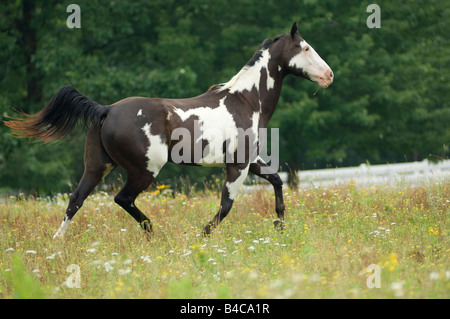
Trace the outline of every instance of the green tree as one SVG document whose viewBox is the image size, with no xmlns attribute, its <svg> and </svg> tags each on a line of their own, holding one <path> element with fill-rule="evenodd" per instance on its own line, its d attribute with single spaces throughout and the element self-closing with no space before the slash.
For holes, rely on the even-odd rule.
<svg viewBox="0 0 450 319">
<path fill-rule="evenodd" d="M 449 27 L 450 4 L 446 2 L 410 0 L 405 2 L 378 1 L 381 11 L 381 28 L 369 29 L 366 24 L 368 2 L 317 0 L 290 1 L 286 0 L 235 0 L 214 2 L 203 0 L 78 1 L 81 11 L 81 29 L 68 29 L 66 23 L 68 1 L 48 1 L 17 0 L 5 2 L 0 9 L 0 113 L 3 117 L 15 115 L 11 107 L 33 113 L 42 108 L 62 85 L 70 84 L 95 101 L 106 105 L 130 96 L 167 97 L 186 97 L 201 94 L 214 84 L 228 81 L 248 60 L 263 40 L 287 32 L 294 21 L 299 21 L 300 33 L 319 53 L 334 70 L 335 81 L 330 88 L 317 90 L 317 85 L 295 77 L 286 78 L 278 107 L 270 126 L 280 128 L 280 163 L 289 163 L 291 168 L 299 169 L 354 165 L 364 162 L 379 163 L 411 160 L 448 158 L 450 140 L 449 75 L 448 68 L 450 56 L 449 38 L 446 34 Z M 46 145 L 12 138 L 0 123 L 0 191 L 67 192 L 75 186 L 83 170 L 84 133 L 80 130 L 66 141 Z M 221 171 L 169 165 L 159 176 L 159 181 L 173 183 L 173 176 L 189 175 L 192 181 Z"/>
</svg>

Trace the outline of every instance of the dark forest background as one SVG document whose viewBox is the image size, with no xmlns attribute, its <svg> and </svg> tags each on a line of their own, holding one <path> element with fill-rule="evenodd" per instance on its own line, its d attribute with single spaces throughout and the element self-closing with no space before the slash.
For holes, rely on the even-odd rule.
<svg viewBox="0 0 450 319">
<path fill-rule="evenodd" d="M 381 9 L 381 28 L 368 28 L 366 7 L 374 1 L 298 0 L 244 0 L 210 1 L 203 0 L 59 1 L 8 0 L 2 2 L 0 9 L 0 113 L 3 121 L 8 116 L 17 116 L 13 108 L 30 113 L 40 110 L 61 86 L 69 84 L 93 100 L 106 105 L 130 96 L 167 97 L 176 98 L 195 96 L 204 92 L 213 84 L 226 82 L 247 62 L 263 40 L 289 31 L 293 22 L 298 20 L 300 33 L 333 69 L 336 78 L 331 87 L 317 91 L 317 85 L 293 76 L 286 78 L 278 107 L 270 126 L 280 128 L 280 161 L 283 170 L 352 166 L 362 163 L 376 164 L 413 161 L 425 159 L 438 160 L 448 158 L 450 139 L 450 45 L 450 1 L 376 1 Z M 66 192 L 74 189 L 83 171 L 84 131 L 80 129 L 67 140 L 47 144 L 13 138 L 2 122 L 0 126 L 0 193 L 27 192 L 41 193 Z M 220 170 L 167 165 L 157 180 L 161 183 L 177 183 L 180 177 L 196 183 L 215 174 L 220 175 Z M 73 2 L 81 7 L 81 28 L 68 29 L 66 8 Z M 110 177 L 109 182 L 120 184 L 121 175 L 120 170 Z"/>
</svg>

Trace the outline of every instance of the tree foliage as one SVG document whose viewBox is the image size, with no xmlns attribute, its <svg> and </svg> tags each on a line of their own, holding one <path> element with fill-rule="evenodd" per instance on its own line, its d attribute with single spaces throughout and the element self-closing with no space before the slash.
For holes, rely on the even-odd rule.
<svg viewBox="0 0 450 319">
<path fill-rule="evenodd" d="M 448 158 L 450 141 L 449 74 L 448 69 L 450 57 L 449 37 L 450 3 L 432 0 L 395 2 L 378 1 L 381 11 L 381 28 L 368 28 L 366 24 L 368 2 L 317 0 L 290 1 L 286 0 L 236 0 L 211 2 L 207 0 L 78 1 L 81 11 L 81 29 L 68 29 L 66 7 L 74 1 L 52 1 L 16 0 L 5 2 L 0 10 L 0 110 L 3 117 L 15 115 L 13 108 L 32 113 L 41 109 L 61 86 L 69 84 L 93 100 L 106 105 L 130 96 L 167 97 L 186 97 L 200 94 L 213 84 L 227 81 L 245 64 L 263 39 L 287 32 L 294 21 L 299 21 L 301 35 L 314 47 L 333 69 L 336 79 L 331 87 L 316 93 L 317 85 L 295 77 L 286 77 L 279 105 L 270 125 L 280 128 L 280 161 L 296 169 L 357 165 L 362 162 L 379 163 Z M 14 139 L 2 124 L 0 128 L 0 191 L 68 191 L 77 183 L 83 168 L 83 134 L 81 130 L 69 140 L 50 144 Z M 188 173 L 194 179 L 203 173 L 212 174 L 208 169 L 199 170 L 171 165 L 161 172 L 160 181 Z"/>
</svg>

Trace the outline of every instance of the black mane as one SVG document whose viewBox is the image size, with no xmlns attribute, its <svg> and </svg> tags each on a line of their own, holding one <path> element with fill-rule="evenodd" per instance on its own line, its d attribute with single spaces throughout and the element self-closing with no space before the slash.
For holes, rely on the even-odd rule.
<svg viewBox="0 0 450 319">
<path fill-rule="evenodd" d="M 265 39 L 259 47 L 257 51 L 253 56 L 248 62 L 246 65 L 250 67 L 252 66 L 261 58 L 262 54 L 263 51 L 269 49 L 273 43 L 274 44 L 277 41 L 283 36 L 281 34 L 273 39 Z"/>
</svg>

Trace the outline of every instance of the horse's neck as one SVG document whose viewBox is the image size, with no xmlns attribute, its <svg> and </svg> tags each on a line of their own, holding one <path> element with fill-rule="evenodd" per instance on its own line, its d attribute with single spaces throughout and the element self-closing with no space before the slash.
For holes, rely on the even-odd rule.
<svg viewBox="0 0 450 319">
<path fill-rule="evenodd" d="M 266 127 L 269 121 L 273 114 L 278 103 L 281 92 L 283 77 L 281 77 L 275 81 L 274 87 L 271 90 L 267 91 L 260 92 L 261 114 L 262 126 Z"/>
<path fill-rule="evenodd" d="M 254 111 L 259 111 L 261 115 L 261 125 L 266 126 L 273 114 L 279 99 L 284 75 L 281 69 L 275 61 L 271 61 L 268 50 L 261 52 L 261 57 L 254 64 L 244 66 L 231 80 L 219 87 L 218 92 L 228 90 L 232 94 L 241 94 L 249 103 Z"/>
</svg>

